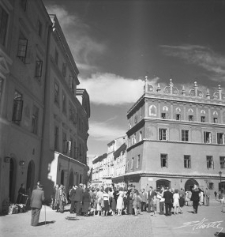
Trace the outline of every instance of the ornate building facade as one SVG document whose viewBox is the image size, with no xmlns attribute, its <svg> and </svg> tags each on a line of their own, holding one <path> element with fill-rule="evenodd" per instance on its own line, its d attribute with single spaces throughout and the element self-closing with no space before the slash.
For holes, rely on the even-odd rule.
<svg viewBox="0 0 225 237">
<path fill-rule="evenodd" d="M 144 93 L 141 97 L 131 108 L 127 114 L 130 128 L 127 132 L 128 138 L 127 158 L 125 179 L 128 184 L 132 184 L 139 188 L 144 188 L 149 185 L 155 188 L 162 186 L 190 189 L 195 183 L 204 189 L 208 187 L 212 192 L 216 191 L 225 186 L 224 178 L 225 173 L 225 96 L 219 86 L 217 91 L 210 95 L 209 90 L 204 93 L 200 91 L 196 82 L 191 90 L 187 91 L 183 88 L 179 91 L 173 84 L 171 79 L 169 86 L 161 90 L 160 85 L 155 88 L 146 80 Z"/>
</svg>

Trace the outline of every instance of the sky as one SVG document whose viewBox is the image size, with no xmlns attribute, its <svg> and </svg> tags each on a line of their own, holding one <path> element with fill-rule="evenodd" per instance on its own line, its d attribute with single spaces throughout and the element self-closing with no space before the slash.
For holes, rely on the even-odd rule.
<svg viewBox="0 0 225 237">
<path fill-rule="evenodd" d="M 116 138 L 124 136 L 128 129 L 127 112 L 143 93 L 144 78 L 148 75 L 148 80 L 154 85 L 168 85 L 170 78 L 179 90 L 184 86 L 188 89 L 196 80 L 199 87 L 205 90 L 209 88 L 211 94 L 220 84 L 224 91 L 225 84 L 225 0 L 43 0 L 49 13 L 56 14 L 66 38 L 80 73 L 78 78 L 81 84 L 77 87 L 86 89 L 90 97 L 91 116 L 89 122 L 88 157 L 93 157 L 107 152 L 107 144 Z"/>
</svg>

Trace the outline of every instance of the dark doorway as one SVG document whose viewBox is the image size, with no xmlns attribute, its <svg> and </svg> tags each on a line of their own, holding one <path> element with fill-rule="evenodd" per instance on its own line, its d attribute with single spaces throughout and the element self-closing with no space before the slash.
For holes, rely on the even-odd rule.
<svg viewBox="0 0 225 237">
<path fill-rule="evenodd" d="M 62 170 L 61 173 L 61 185 L 64 185 L 64 170 Z"/>
<path fill-rule="evenodd" d="M 35 165 L 33 161 L 30 161 L 28 166 L 27 175 L 26 191 L 29 193 L 33 190 L 34 186 L 35 170 Z"/>
<path fill-rule="evenodd" d="M 156 182 L 156 186 L 157 190 L 159 188 L 165 187 L 163 188 L 168 187 L 170 188 L 171 182 L 169 180 L 163 179 L 159 179 L 161 180 L 157 180 Z"/>
<path fill-rule="evenodd" d="M 191 191 L 192 187 L 193 189 L 194 184 L 198 185 L 198 182 L 194 179 L 190 179 L 186 181 L 185 186 L 185 191 Z"/>
<path fill-rule="evenodd" d="M 74 178 L 73 171 L 70 172 L 69 181 L 69 187 L 72 187 L 74 184 Z"/>
<path fill-rule="evenodd" d="M 14 203 L 15 190 L 16 180 L 16 166 L 15 162 L 13 158 L 10 159 L 9 175 L 9 199 L 11 203 Z"/>
</svg>

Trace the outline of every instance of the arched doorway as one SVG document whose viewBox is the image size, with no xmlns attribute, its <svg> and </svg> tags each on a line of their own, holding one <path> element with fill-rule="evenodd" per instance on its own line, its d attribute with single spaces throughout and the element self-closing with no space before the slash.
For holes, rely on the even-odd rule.
<svg viewBox="0 0 225 237">
<path fill-rule="evenodd" d="M 64 185 L 64 170 L 62 170 L 61 173 L 61 184 Z"/>
<path fill-rule="evenodd" d="M 33 189 L 34 187 L 35 169 L 35 165 L 33 161 L 30 161 L 28 166 L 27 175 L 26 189 L 29 194 Z"/>
<path fill-rule="evenodd" d="M 9 176 L 9 198 L 10 202 L 14 203 L 15 190 L 16 180 L 16 164 L 13 158 L 10 159 Z"/>
<path fill-rule="evenodd" d="M 73 186 L 74 184 L 74 176 L 73 171 L 70 172 L 69 181 L 69 188 Z"/>
<path fill-rule="evenodd" d="M 170 187 L 171 183 L 169 180 L 163 179 L 159 179 L 161 180 L 157 180 L 156 183 L 156 188 L 167 187 L 171 188 Z"/>
<path fill-rule="evenodd" d="M 192 187 L 193 189 L 194 184 L 198 185 L 198 182 L 194 179 L 188 179 L 185 184 L 185 191 L 191 191 Z"/>
</svg>

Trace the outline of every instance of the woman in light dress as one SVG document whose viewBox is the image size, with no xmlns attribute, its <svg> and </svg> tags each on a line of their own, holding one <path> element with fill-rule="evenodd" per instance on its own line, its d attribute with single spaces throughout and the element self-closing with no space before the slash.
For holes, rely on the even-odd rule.
<svg viewBox="0 0 225 237">
<path fill-rule="evenodd" d="M 122 214 L 122 211 L 124 207 L 123 196 L 124 198 L 124 192 L 122 186 L 119 190 L 117 201 L 117 211 L 119 216 L 123 215 Z"/>
<path fill-rule="evenodd" d="M 96 200 L 97 198 L 97 209 L 98 215 L 99 217 L 102 211 L 102 208 L 103 204 L 102 206 L 103 202 L 103 192 L 101 190 L 97 189 Z"/>
<path fill-rule="evenodd" d="M 176 189 L 173 195 L 173 200 L 174 214 L 178 214 L 178 208 L 182 214 L 182 211 L 180 207 L 179 202 L 180 197 L 177 189 Z"/>
</svg>

